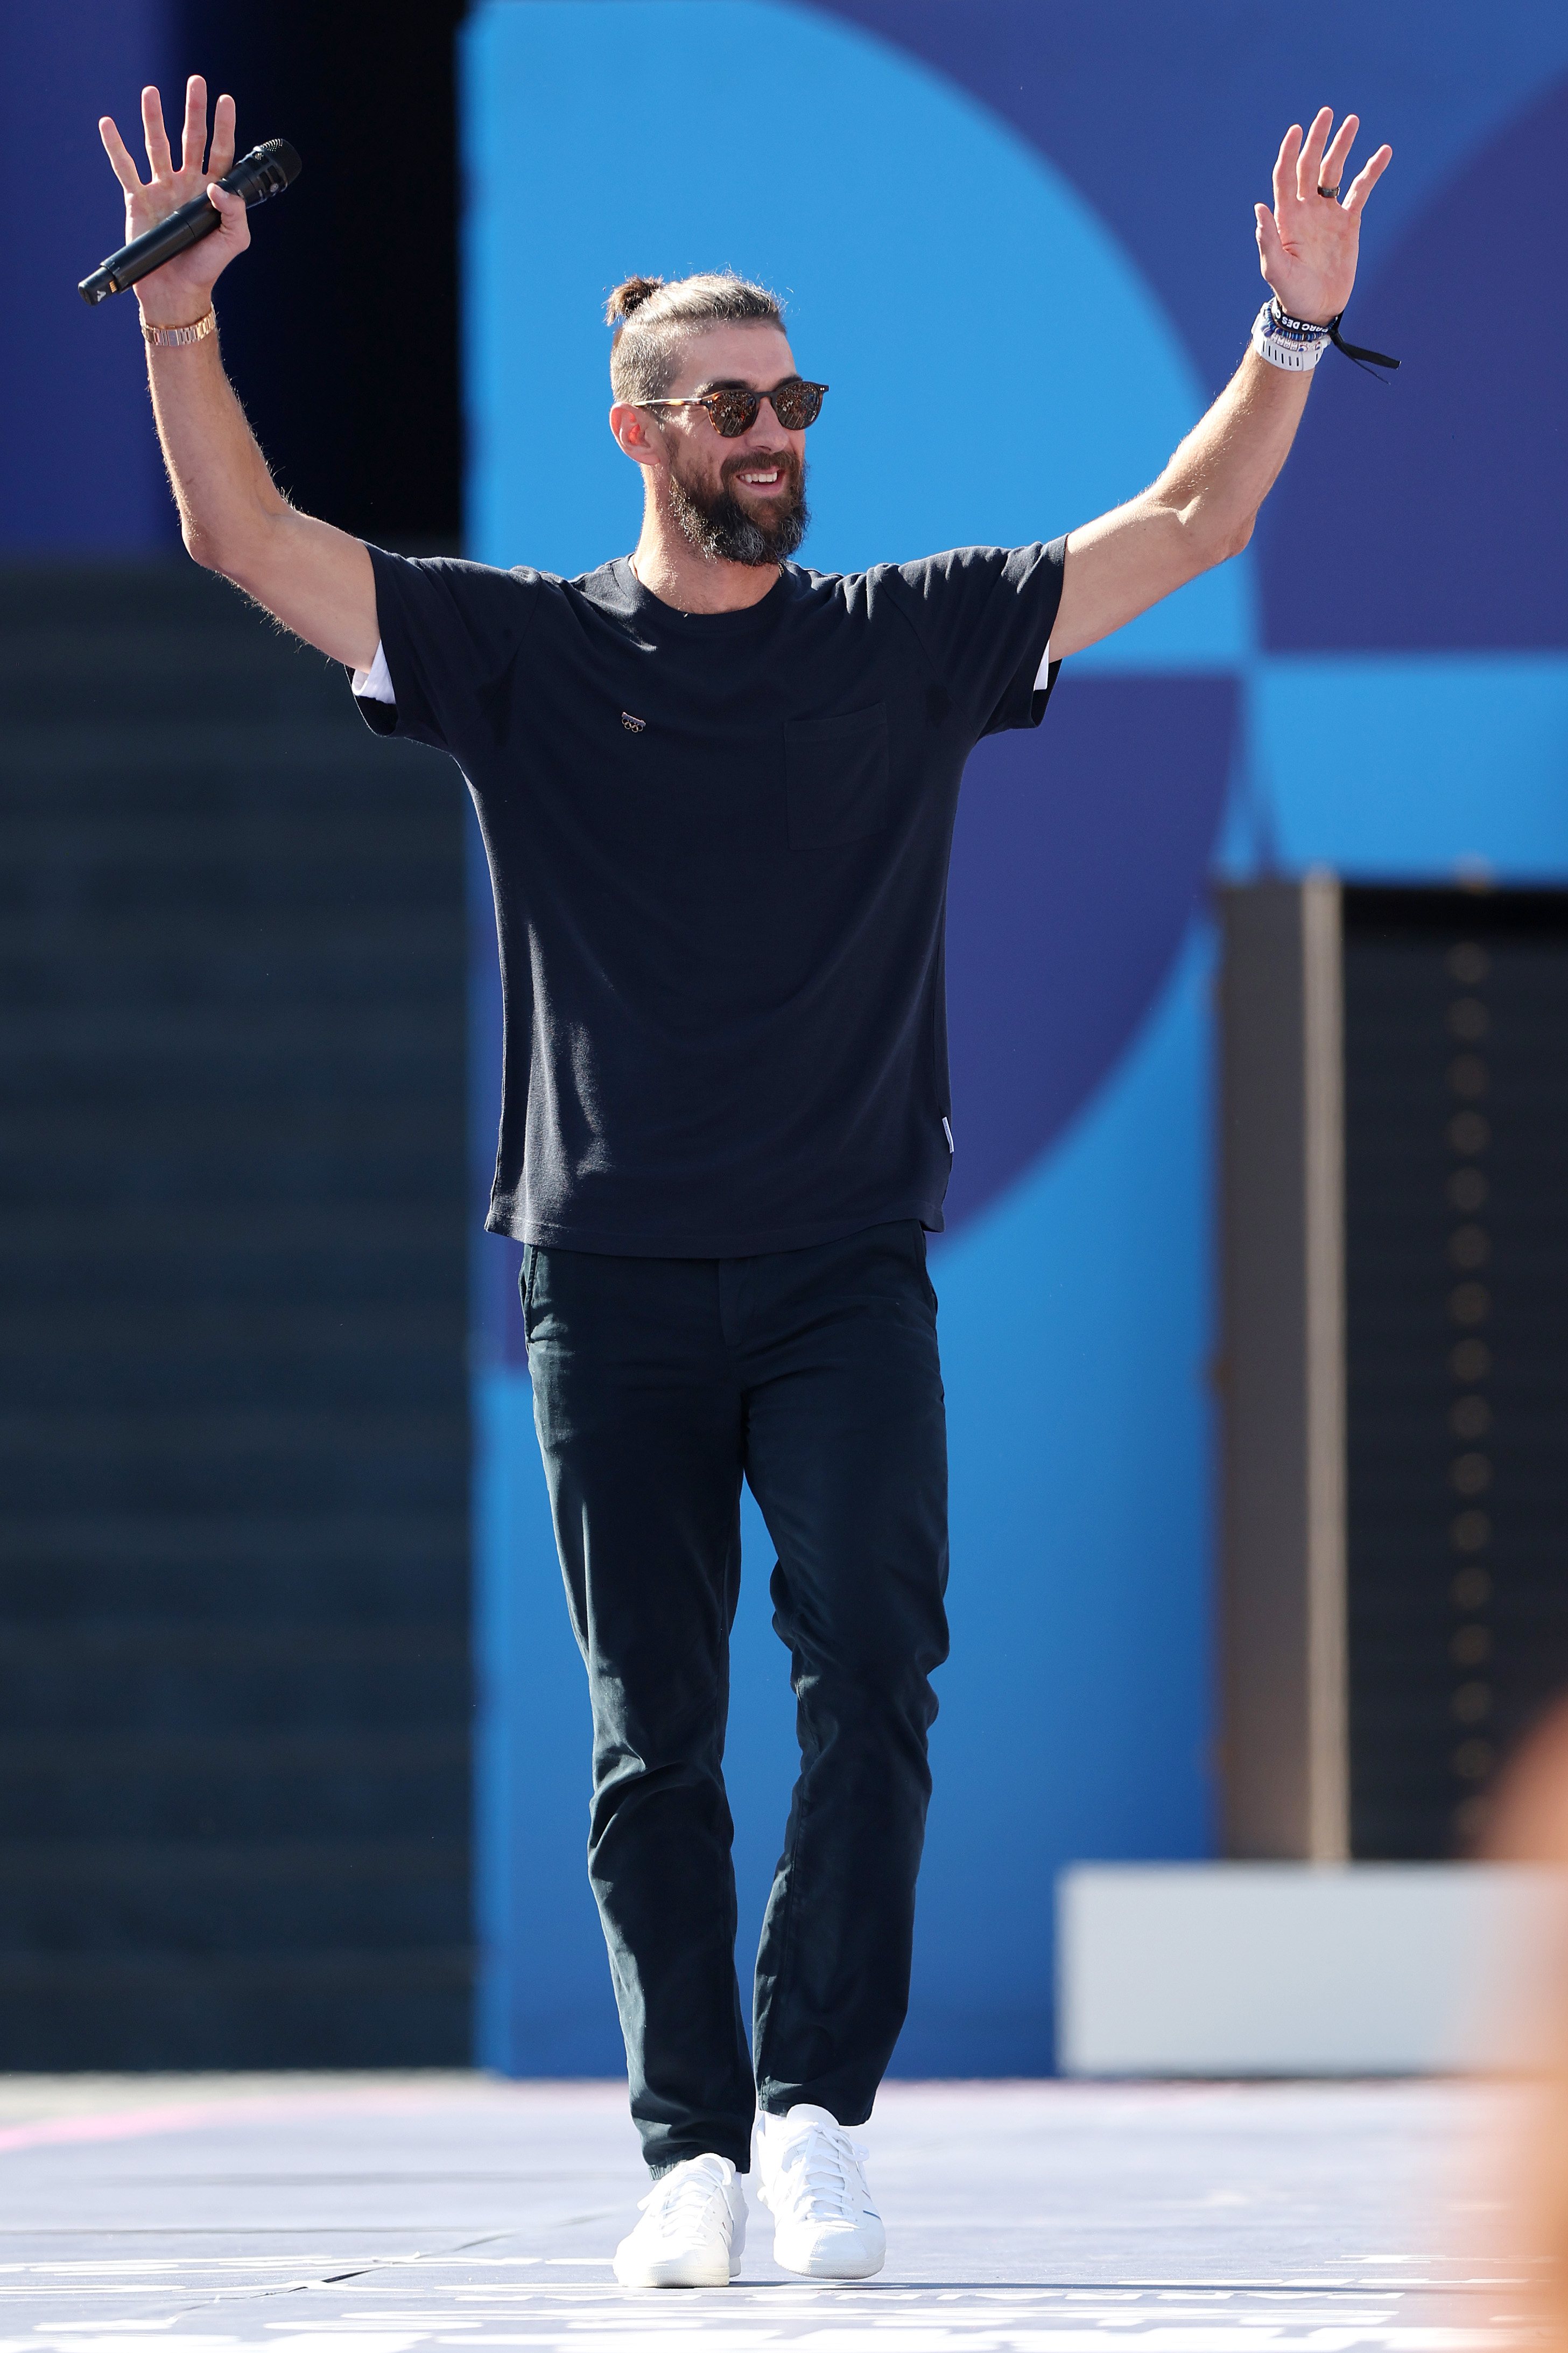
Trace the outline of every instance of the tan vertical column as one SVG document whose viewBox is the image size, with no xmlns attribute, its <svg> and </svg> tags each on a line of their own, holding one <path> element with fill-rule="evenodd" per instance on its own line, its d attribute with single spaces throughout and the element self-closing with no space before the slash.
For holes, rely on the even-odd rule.
<svg viewBox="0 0 1568 2353">
<path fill-rule="evenodd" d="M 1221 993 L 1221 1203 L 1223 1466 L 1222 1665 L 1225 1849 L 1237 1857 L 1338 1861 L 1349 1853 L 1346 1642 L 1342 965 L 1339 883 L 1331 875 L 1313 875 L 1301 883 L 1266 883 L 1225 892 Z"/>
<path fill-rule="evenodd" d="M 1309 875 L 1301 888 L 1302 1004 L 1303 1008 L 1306 1482 L 1308 1659 L 1307 1852 L 1313 1861 L 1342 1861 L 1349 1857 L 1348 1663 L 1347 1633 L 1343 1008 L 1342 901 L 1337 877 L 1320 871 Z"/>
</svg>

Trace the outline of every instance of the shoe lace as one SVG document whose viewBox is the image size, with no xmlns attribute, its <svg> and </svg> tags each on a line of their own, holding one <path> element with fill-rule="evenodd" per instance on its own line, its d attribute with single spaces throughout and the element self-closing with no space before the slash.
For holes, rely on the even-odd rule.
<svg viewBox="0 0 1568 2353">
<path fill-rule="evenodd" d="M 653 2226 L 667 2237 L 676 2233 L 687 2224 L 698 2222 L 714 2195 L 723 2189 L 733 2172 L 727 2160 L 703 2157 L 684 2161 L 657 2181 L 639 2203 L 639 2211 L 647 2212 Z"/>
<path fill-rule="evenodd" d="M 777 2167 L 778 2183 L 791 2204 L 807 2220 L 858 2221 L 861 2183 L 859 2169 L 869 2151 L 841 2132 L 815 2124 L 784 2147 Z"/>
</svg>

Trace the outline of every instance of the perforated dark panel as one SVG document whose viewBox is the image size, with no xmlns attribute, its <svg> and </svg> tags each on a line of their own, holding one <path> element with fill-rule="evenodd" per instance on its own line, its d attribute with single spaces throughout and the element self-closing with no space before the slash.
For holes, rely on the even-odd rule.
<svg viewBox="0 0 1568 2353">
<path fill-rule="evenodd" d="M 0 577 L 5 702 L 0 907 L 0 2069 L 462 2063 L 469 2048 L 464 920 L 460 786 L 437 756 L 377 744 L 353 712 L 341 670 L 289 643 L 227 588 L 176 558 L 164 566 L 36 569 Z"/>
<path fill-rule="evenodd" d="M 1568 1684 L 1568 894 L 1350 889 L 1344 892 L 1350 1694 L 1352 1851 L 1359 1858 L 1426 1859 L 1464 1851 L 1481 1829 L 1494 1770 L 1547 1698 Z"/>
</svg>

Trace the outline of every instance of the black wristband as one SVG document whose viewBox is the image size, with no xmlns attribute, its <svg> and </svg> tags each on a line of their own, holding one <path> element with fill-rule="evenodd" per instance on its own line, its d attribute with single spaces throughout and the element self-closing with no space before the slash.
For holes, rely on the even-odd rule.
<svg viewBox="0 0 1568 2353">
<path fill-rule="evenodd" d="M 1306 342 L 1318 342 L 1331 335 L 1331 323 L 1307 322 L 1284 311 L 1277 297 L 1271 295 L 1269 308 L 1272 320 L 1290 336 Z"/>
<path fill-rule="evenodd" d="M 1273 317 L 1288 336 L 1306 341 L 1315 341 L 1324 336 L 1345 356 L 1370 374 L 1374 367 L 1394 372 L 1401 366 L 1398 359 L 1344 341 L 1340 332 L 1343 312 L 1337 314 L 1328 322 L 1304 322 L 1284 311 L 1277 296 L 1271 296 L 1270 310 Z"/>
<path fill-rule="evenodd" d="M 1331 341 L 1341 353 L 1370 375 L 1373 368 L 1383 368 L 1392 373 L 1397 371 L 1401 364 L 1399 360 L 1368 348 L 1350 343 L 1343 340 L 1339 331 L 1343 312 L 1330 322 L 1328 330 Z"/>
</svg>

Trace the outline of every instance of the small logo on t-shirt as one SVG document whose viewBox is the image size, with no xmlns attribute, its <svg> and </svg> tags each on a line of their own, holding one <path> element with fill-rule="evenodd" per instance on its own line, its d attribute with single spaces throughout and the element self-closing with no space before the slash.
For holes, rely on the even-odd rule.
<svg viewBox="0 0 1568 2353">
<path fill-rule="evenodd" d="M 647 723 L 645 720 L 623 710 L 621 717 L 623 726 L 630 733 L 639 733 L 644 731 Z"/>
</svg>

